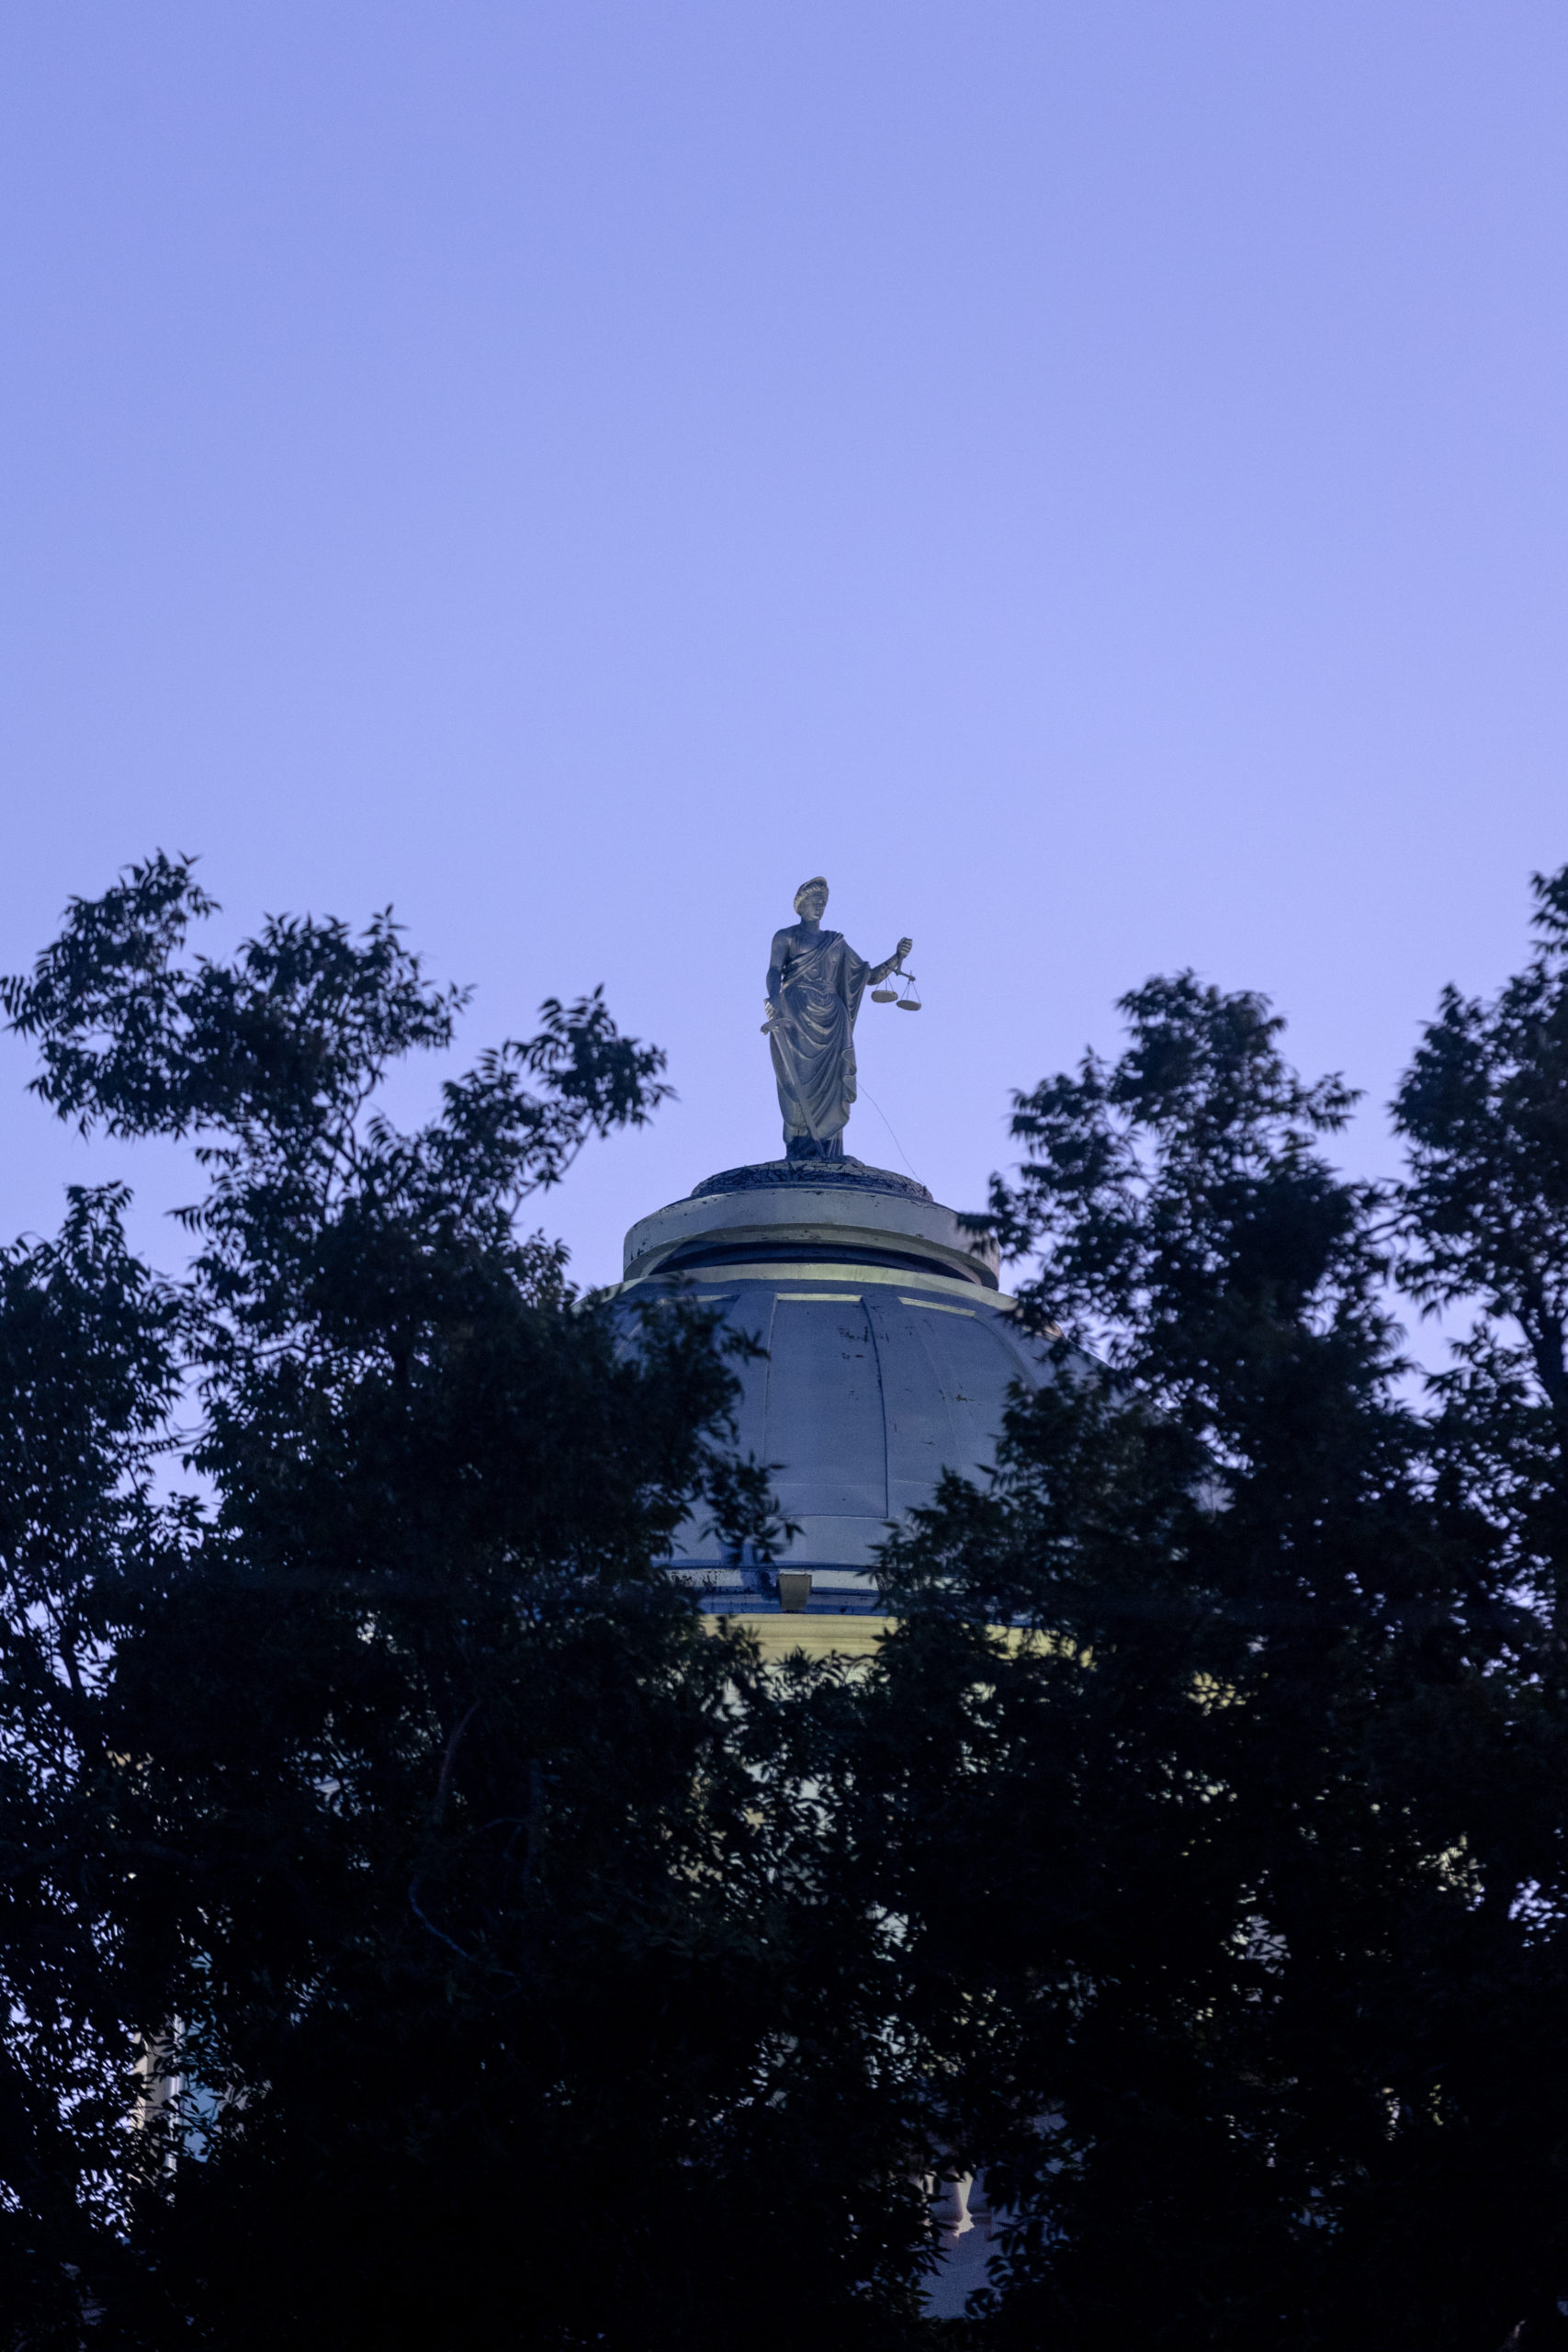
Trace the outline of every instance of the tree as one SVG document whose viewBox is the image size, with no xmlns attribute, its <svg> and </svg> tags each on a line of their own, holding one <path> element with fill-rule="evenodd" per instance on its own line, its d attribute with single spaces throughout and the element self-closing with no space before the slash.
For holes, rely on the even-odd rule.
<svg viewBox="0 0 1568 2352">
<path fill-rule="evenodd" d="M 811 2325 L 849 2345 L 907 2341 L 922 2251 L 922 2085 L 886 2036 L 893 1964 L 887 1926 L 862 1901 L 829 1904 L 818 1764 L 840 1694 L 830 1676 L 771 1681 L 744 1640 L 715 1638 L 659 1565 L 675 1524 L 703 1500 L 737 1540 L 771 1541 L 766 1478 L 728 1447 L 732 1376 L 700 1311 L 677 1302 L 634 1323 L 569 1288 L 559 1249 L 515 1227 L 522 1202 L 558 1180 L 587 1136 L 648 1118 L 663 1091 L 660 1055 L 618 1034 L 599 997 L 546 1007 L 539 1035 L 484 1056 L 417 1134 L 398 1134 L 377 1105 L 391 1061 L 450 1041 L 462 996 L 430 985 L 393 924 L 275 920 L 226 963 L 189 953 L 189 927 L 212 910 L 186 863 L 158 856 L 88 903 L 4 1000 L 15 1028 L 39 1044 L 42 1099 L 89 1131 L 189 1139 L 207 1187 L 183 1216 L 195 1254 L 179 1280 L 161 1283 L 126 1253 L 114 1194 L 79 1197 L 62 1243 L 9 1260 L 0 1345 L 21 1366 L 7 1470 L 3 1988 L 17 2019 L 4 2143 L 19 2343 L 111 2344 L 552 2346 L 796 2342 Z M 183 1461 L 190 1492 L 159 1487 L 159 1451 Z"/>
<path fill-rule="evenodd" d="M 1561 2024 L 1538 2010 L 1528 2052 L 1508 2047 L 1532 1934 L 1517 1909 L 1528 1858 L 1497 1839 L 1522 1781 L 1548 1768 L 1517 1759 L 1534 1630 L 1499 1519 L 1456 1472 L 1456 1435 L 1409 1406 L 1389 1290 L 1388 1203 L 1333 1171 L 1322 1153 L 1352 1099 L 1337 1081 L 1303 1086 L 1281 1058 L 1278 1022 L 1255 997 L 1223 995 L 1181 975 L 1126 999 L 1129 1047 L 1017 1099 L 1022 1170 L 993 1190 L 991 1226 L 1011 1251 L 1043 1250 L 1027 1306 L 1057 1339 L 1055 1384 L 1012 1408 L 991 1488 L 951 1480 L 887 1553 L 888 1585 L 903 1617 L 871 1697 L 861 1851 L 908 1935 L 910 2015 L 942 2056 L 954 2161 L 982 2164 L 1010 2212 L 999 2283 L 976 2340 L 1002 2346 L 1498 2346 L 1523 2322 L 1541 2331 L 1566 2283 L 1554 2157 L 1509 2144 L 1527 2075 L 1538 2120 L 1563 2114 Z"/>
<path fill-rule="evenodd" d="M 162 1548 L 152 1483 L 162 1430 L 178 1392 L 177 1301 L 126 1250 L 119 1191 L 74 1189 L 59 1240 L 19 1244 L 0 1253 L 0 1984 L 8 2027 L 0 2052 L 0 2269 L 10 2311 L 73 2342 L 80 2326 L 80 2281 L 113 2257 L 117 2182 L 124 2177 L 123 2074 L 130 2056 L 100 1873 L 106 1849 L 122 1841 L 122 1870 L 142 1859 L 135 1833 L 112 1826 L 120 1770 L 106 1747 L 100 1701 L 103 1668 L 120 1620 L 119 1592 Z"/>
<path fill-rule="evenodd" d="M 1178 975 L 1127 998 L 1128 1046 L 1016 1098 L 1021 1170 L 992 1189 L 990 1227 L 1039 1270 L 1021 1294 L 1055 1377 L 1010 1409 L 992 1481 L 947 1480 L 884 1555 L 896 1625 L 871 1670 L 761 1669 L 753 1645 L 710 1634 L 660 1566 L 674 1525 L 697 1508 L 736 1541 L 777 1544 L 764 1467 L 733 1454 L 729 1370 L 703 1310 L 682 1298 L 639 1315 L 570 1289 L 560 1251 L 518 1221 L 592 1136 L 652 1114 L 663 1064 L 587 998 L 446 1083 L 432 1122 L 401 1135 L 378 1107 L 393 1060 L 450 1041 L 463 998 L 430 984 L 393 925 L 274 921 L 227 962 L 188 949 L 208 902 L 186 864 L 158 857 L 86 903 L 4 1002 L 39 1053 L 42 1099 L 91 1131 L 186 1139 L 201 1171 L 186 1268 L 162 1278 L 128 1248 L 120 1190 L 74 1192 L 61 1236 L 0 1255 L 0 1782 L 6 1799 L 0 1861 L 0 2241 L 13 2345 L 510 2346 L 974 2346 L 1487 2352 L 1562 2341 L 1568 2050 L 1564 1506 L 1568 1504 L 1568 873 L 1538 885 L 1539 950 L 1491 1005 L 1446 995 L 1394 1106 L 1410 1168 L 1396 1188 L 1349 1182 L 1325 1157 L 1352 1097 L 1292 1071 L 1267 1006 Z M 1005 2223 L 995 2291 L 966 2323 L 922 2320 L 926 2173 L 982 2165 Z M 1476 1314 L 1449 1368 L 1419 1391 L 1395 1319 L 1401 1283 L 1416 1305 Z"/>
<path fill-rule="evenodd" d="M 1536 1602 L 1545 1639 L 1539 1668 L 1554 1688 L 1562 1679 L 1562 1638 L 1568 1630 L 1568 867 L 1551 877 L 1534 876 L 1536 953 L 1489 1005 L 1448 988 L 1394 1102 L 1395 1125 L 1409 1142 L 1409 1167 L 1400 1203 L 1406 1248 L 1401 1275 L 1411 1295 L 1427 1309 L 1472 1308 L 1477 1317 L 1438 1392 L 1448 1407 L 1452 1435 L 1473 1432 L 1479 1445 L 1462 1448 L 1483 1482 L 1477 1498 L 1489 1519 L 1506 1532 L 1513 1578 Z"/>
<path fill-rule="evenodd" d="M 1450 1767 L 1471 1783 L 1477 1816 L 1471 1859 L 1477 1908 L 1510 1923 L 1506 1959 L 1473 1988 L 1492 2027 L 1485 2098 L 1493 2123 L 1492 2193 L 1518 2275 L 1533 2281 L 1537 2333 L 1568 2340 L 1561 2314 L 1568 2279 L 1568 2213 L 1562 2120 L 1568 2099 L 1568 869 L 1533 877 L 1535 951 L 1488 1004 L 1447 987 L 1393 1106 L 1409 1157 L 1398 1200 L 1404 1287 L 1425 1309 L 1472 1315 L 1469 1331 L 1450 1343 L 1450 1368 L 1433 1380 L 1436 1446 L 1446 1487 L 1495 1542 L 1506 1588 L 1525 1604 L 1514 1648 L 1508 1717 L 1457 1748 Z"/>
</svg>

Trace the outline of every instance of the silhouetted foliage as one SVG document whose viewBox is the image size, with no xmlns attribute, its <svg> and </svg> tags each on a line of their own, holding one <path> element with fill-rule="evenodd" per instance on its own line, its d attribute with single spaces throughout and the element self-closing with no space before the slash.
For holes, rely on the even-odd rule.
<svg viewBox="0 0 1568 2352">
<path fill-rule="evenodd" d="M 0 2143 L 11 2341 L 124 2345 L 626 2345 L 795 2342 L 809 2325 L 871 2346 L 909 2315 L 921 2247 L 919 2086 L 886 2046 L 887 1933 L 863 1910 L 821 1919 L 812 1780 L 831 1676 L 770 1683 L 744 1640 L 716 1639 L 659 1564 L 689 1508 L 766 1540 L 767 1480 L 727 1446 L 732 1376 L 696 1308 L 647 1311 L 634 1328 L 567 1287 L 559 1250 L 513 1226 L 526 1194 L 557 1181 L 586 1136 L 645 1119 L 663 1092 L 660 1055 L 619 1035 L 599 998 L 546 1007 L 543 1030 L 444 1085 L 439 1116 L 402 1136 L 377 1110 L 378 1087 L 396 1057 L 449 1043 L 459 996 L 430 986 L 393 925 L 273 921 L 228 964 L 190 956 L 187 927 L 211 909 L 186 865 L 156 858 L 87 905 L 6 1001 L 14 1026 L 39 1043 L 43 1099 L 86 1128 L 192 1138 L 207 1187 L 185 1216 L 195 1256 L 178 1283 L 159 1282 L 126 1253 L 117 1194 L 77 1195 L 61 1243 L 15 1251 L 0 1269 L 0 1353 L 10 1374 L 0 1518 L 6 1582 L 0 1979 L 14 2016 Z M 157 1477 L 160 1448 L 197 1476 L 183 1499 Z M 805 2212 L 823 2233 L 818 2259 L 796 2261 Z"/>
<path fill-rule="evenodd" d="M 1305 1088 L 1287 1067 L 1265 1007 L 1178 977 L 1126 999 L 1129 1048 L 1018 1098 L 1021 1174 L 994 1187 L 991 1219 L 1012 1250 L 1044 1250 L 1026 1303 L 1060 1338 L 1055 1384 L 1013 1409 L 991 1491 L 952 1481 L 888 1553 L 889 1589 L 904 1622 L 883 1656 L 880 1769 L 863 1788 L 886 1831 L 874 1849 L 878 1895 L 908 1920 L 910 1996 L 921 2031 L 945 2049 L 954 2144 L 1010 2209 L 990 2311 L 975 2340 L 998 2346 L 1476 2346 L 1552 2340 L 1568 2272 L 1561 2144 L 1568 2086 L 1557 1909 L 1566 1813 L 1560 1716 L 1537 1670 L 1542 1636 L 1492 1461 L 1501 1431 L 1451 1386 L 1434 1418 L 1411 1407 L 1388 1285 L 1393 1203 L 1336 1174 L 1321 1149 L 1351 1103 L 1337 1080 Z M 1402 1216 L 1426 1244 L 1445 1129 L 1436 1115 Z M 1506 1227 L 1516 1174 L 1473 1132 L 1477 1176 Z M 1475 1261 L 1450 1256 L 1461 1289 Z"/>
<path fill-rule="evenodd" d="M 885 1551 L 893 1628 L 873 1667 L 764 1668 L 745 1636 L 713 1634 L 661 1566 L 675 1525 L 697 1510 L 736 1542 L 778 1543 L 764 1467 L 732 1454 L 729 1371 L 707 1315 L 682 1299 L 637 1314 L 571 1291 L 560 1250 L 517 1222 L 590 1137 L 651 1114 L 663 1065 L 589 997 L 443 1085 L 438 1116 L 405 1135 L 378 1107 L 396 1059 L 451 1044 L 462 994 L 430 985 L 393 924 L 274 921 L 226 963 L 188 951 L 209 906 L 186 862 L 156 858 L 89 903 L 3 1001 L 40 1054 L 39 1095 L 86 1130 L 186 1139 L 201 1174 L 178 1276 L 157 1276 L 126 1245 L 122 1191 L 74 1191 L 61 1237 L 0 1255 L 0 2253 L 13 2346 L 716 2347 L 720 2345 L 1500 2352 L 1563 2339 L 1568 2063 L 1568 873 L 1538 884 L 1538 951 L 1490 1005 L 1447 993 L 1394 1105 L 1408 1176 L 1385 1189 L 1348 1181 L 1326 1157 L 1354 1098 L 1296 1078 L 1267 1007 L 1178 975 L 1126 998 L 1127 1046 L 1016 1099 L 1021 1168 L 992 1187 L 989 1225 L 1035 1272 L 1021 1292 L 1056 1377 L 1011 1407 L 992 1480 L 948 1479 Z M 982 2166 L 1001 2232 L 992 2287 L 961 2323 L 921 2317 L 928 2172 Z M 1475 1321 L 1424 1386 L 1405 1359 L 1400 1295 Z"/>
</svg>

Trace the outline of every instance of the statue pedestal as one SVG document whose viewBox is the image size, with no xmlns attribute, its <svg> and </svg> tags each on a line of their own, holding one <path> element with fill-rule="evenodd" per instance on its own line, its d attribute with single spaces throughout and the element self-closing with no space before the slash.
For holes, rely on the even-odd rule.
<svg viewBox="0 0 1568 2352">
<path fill-rule="evenodd" d="M 927 1189 L 909 1179 L 852 1160 L 773 1161 L 728 1170 L 706 1180 L 689 1196 L 635 1224 L 625 1239 L 625 1279 L 629 1282 L 675 1271 L 803 1251 L 814 1259 L 839 1255 L 881 1262 L 892 1251 L 899 1263 L 995 1291 L 998 1281 L 995 1246 L 964 1230 L 956 1213 L 935 1203 Z"/>
</svg>

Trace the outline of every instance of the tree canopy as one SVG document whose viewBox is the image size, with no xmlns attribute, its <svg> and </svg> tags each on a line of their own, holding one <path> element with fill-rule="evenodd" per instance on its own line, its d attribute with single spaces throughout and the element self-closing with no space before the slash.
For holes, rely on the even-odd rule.
<svg viewBox="0 0 1568 2352">
<path fill-rule="evenodd" d="M 650 1115 L 663 1057 L 619 1034 L 600 999 L 547 1006 L 539 1035 L 485 1055 L 420 1132 L 397 1133 L 377 1102 L 394 1057 L 449 1042 L 460 999 L 430 984 L 393 925 L 275 921 L 226 964 L 188 951 L 190 927 L 211 909 L 186 865 L 158 857 L 88 904 L 6 999 L 14 1026 L 39 1042 L 42 1099 L 89 1130 L 190 1137 L 203 1178 L 185 1272 L 161 1281 L 128 1253 L 118 1193 L 76 1193 L 61 1242 L 17 1250 L 0 1271 L 11 1439 L 4 1453 L 6 1848 L 0 1859 L 0 1962 L 13 2014 L 0 2243 L 27 2343 L 135 2343 L 707 2344 L 735 2325 L 783 2343 L 809 2320 L 870 2344 L 915 2309 L 920 2095 L 886 2043 L 886 1939 L 864 1915 L 820 1932 L 811 1710 L 776 1701 L 744 1642 L 713 1638 L 658 1564 L 682 1513 L 705 1505 L 736 1536 L 768 1543 L 766 1480 L 726 1443 L 733 1375 L 695 1309 L 649 1310 L 633 1331 L 568 1285 L 558 1248 L 517 1231 L 519 1204 L 558 1181 L 586 1137 Z M 796 2258 L 806 2215 L 823 2233 L 808 2270 Z M 766 2319 L 752 2314 L 755 2278 L 773 2271 Z"/>
<path fill-rule="evenodd" d="M 1062 1332 L 1059 1382 L 1011 1412 L 994 1492 L 952 1482 L 888 1554 L 902 1628 L 886 1649 L 882 1862 L 919 1931 L 911 1955 L 930 2032 L 949 2021 L 951 2077 L 967 2143 L 1015 2213 L 986 2341 L 1004 2345 L 1500 2346 L 1521 2323 L 1550 2332 L 1562 2288 L 1561 1946 L 1552 1895 L 1562 1822 L 1562 1722 L 1536 1672 L 1543 1630 L 1465 1451 L 1483 1436 L 1452 1397 L 1434 1415 L 1411 1403 L 1391 1287 L 1399 1230 L 1419 1241 L 1424 1205 L 1415 1184 L 1393 1200 L 1336 1174 L 1322 1149 L 1350 1107 L 1340 1085 L 1302 1086 L 1281 1059 L 1277 1018 L 1183 976 L 1129 997 L 1127 1052 L 1038 1087 L 1015 1110 L 1023 1169 L 993 1191 L 992 1223 L 1014 1250 L 1046 1246 L 1031 1306 Z M 987 1630 L 1001 1620 L 1034 1629 L 1022 1645 Z"/>
<path fill-rule="evenodd" d="M 1564 2329 L 1568 1779 L 1568 873 L 1537 883 L 1537 948 L 1493 1002 L 1446 993 L 1393 1107 L 1407 1171 L 1392 1186 L 1348 1179 L 1330 1157 L 1355 1098 L 1294 1073 L 1268 1006 L 1178 974 L 1124 999 L 1127 1044 L 1015 1099 L 1019 1169 L 994 1182 L 987 1223 L 1027 1272 L 1019 1292 L 1056 1376 L 1010 1409 L 992 1479 L 948 1479 L 883 1554 L 890 1630 L 872 1665 L 766 1668 L 745 1635 L 714 1634 L 662 1567 L 673 1529 L 695 1509 L 733 1542 L 779 1547 L 766 1465 L 736 1457 L 732 1370 L 711 1317 L 688 1297 L 637 1312 L 580 1293 L 527 1213 L 591 1138 L 655 1114 L 663 1057 L 619 1031 L 601 998 L 544 1005 L 538 1035 L 484 1054 L 409 1133 L 383 1107 L 393 1064 L 453 1042 L 464 994 L 431 982 L 394 923 L 275 920 L 225 960 L 191 944 L 211 907 L 187 862 L 156 856 L 70 911 L 59 939 L 3 992 L 45 1103 L 88 1132 L 183 1141 L 194 1166 L 184 1263 L 157 1272 L 129 1245 L 123 1187 L 74 1189 L 60 1235 L 0 1253 L 0 2309 L 13 2346 L 729 2346 L 1346 2347 L 1539 2347 Z M 991 2285 L 963 2321 L 926 2316 L 931 2178 L 976 2169 L 998 2232 Z M 1472 1318 L 1435 1375 L 1416 1373 L 1401 1316 Z"/>
</svg>

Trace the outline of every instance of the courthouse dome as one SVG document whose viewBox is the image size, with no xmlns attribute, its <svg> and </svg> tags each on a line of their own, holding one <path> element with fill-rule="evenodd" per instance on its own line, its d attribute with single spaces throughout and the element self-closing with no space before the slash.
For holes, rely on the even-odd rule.
<svg viewBox="0 0 1568 2352">
<path fill-rule="evenodd" d="M 913 1181 L 848 1159 L 772 1162 L 727 1171 L 633 1227 L 626 1238 L 624 1299 L 655 1295 L 677 1282 L 767 1352 L 735 1367 L 743 1389 L 738 1410 L 740 1450 L 773 1464 L 781 1510 L 801 1530 L 776 1566 L 811 1570 L 813 1608 L 874 1608 L 874 1549 L 911 1508 L 928 1502 L 944 1468 L 975 1477 L 990 1463 L 1011 1384 L 1037 1386 L 1051 1374 L 1043 1347 L 1020 1328 L 997 1283 L 994 1252 Z M 720 1544 L 694 1521 L 678 1536 L 674 1566 L 705 1588 L 712 1606 L 753 1607 L 770 1575 L 726 1563 Z"/>
</svg>

